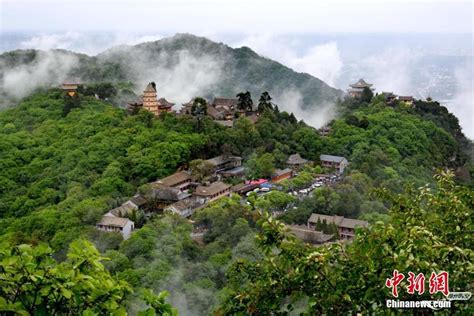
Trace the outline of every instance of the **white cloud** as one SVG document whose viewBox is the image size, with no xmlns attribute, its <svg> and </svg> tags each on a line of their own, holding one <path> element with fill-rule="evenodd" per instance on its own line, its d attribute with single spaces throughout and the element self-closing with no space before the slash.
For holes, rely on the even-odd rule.
<svg viewBox="0 0 474 316">
<path fill-rule="evenodd" d="M 297 53 L 296 47 L 298 44 L 298 40 L 282 36 L 274 36 L 266 34 L 258 35 L 253 34 L 233 44 L 232 47 L 248 46 L 260 54 L 280 62 L 285 65 L 299 72 L 304 72 L 309 74 L 322 80 L 331 86 L 335 86 L 336 82 L 339 77 L 343 64 L 339 49 L 336 42 L 331 41 L 320 45 L 315 45 L 311 47 L 302 54 Z"/>
<path fill-rule="evenodd" d="M 31 48 L 43 50 L 56 49 L 73 49 L 78 41 L 83 41 L 85 37 L 81 34 L 76 32 L 65 32 L 67 33 L 49 34 L 43 34 L 32 37 L 20 43 L 20 48 Z"/>
<path fill-rule="evenodd" d="M 474 140 L 474 96 L 473 75 L 474 71 L 472 61 L 465 67 L 456 69 L 455 74 L 457 82 L 457 88 L 455 96 L 452 102 L 447 104 L 448 109 L 458 117 L 461 126 L 465 135 L 472 140 Z"/>
<path fill-rule="evenodd" d="M 289 88 L 273 96 L 273 101 L 278 105 L 280 110 L 284 110 L 288 112 L 293 112 L 297 119 L 306 121 L 305 122 L 309 125 L 316 128 L 320 128 L 336 117 L 335 107 L 333 103 L 315 104 L 308 105 L 308 110 L 303 110 L 302 106 L 303 104 L 303 97 L 300 91 L 293 88 Z"/>
<path fill-rule="evenodd" d="M 66 79 L 69 72 L 73 67 L 77 66 L 78 60 L 75 56 L 56 51 L 50 51 L 46 52 L 39 52 L 36 62 L 26 65 L 22 65 L 5 71 L 1 83 L 1 90 L 11 97 L 20 98 L 30 93 L 36 89 L 43 86 L 58 85 Z"/>
<path fill-rule="evenodd" d="M 335 86 L 337 80 L 340 74 L 343 64 L 336 42 L 330 42 L 325 44 L 314 46 L 306 53 L 302 56 L 293 58 L 288 60 L 288 65 L 295 70 L 302 72 L 306 72 L 324 81 L 331 86 Z"/>
<path fill-rule="evenodd" d="M 373 83 L 378 92 L 386 91 L 393 92 L 400 95 L 408 95 L 413 94 L 412 72 L 414 64 L 418 61 L 421 55 L 412 49 L 404 48 L 393 48 L 391 47 L 380 54 L 376 54 L 368 56 L 364 59 L 359 61 L 355 68 L 360 69 L 360 73 L 367 73 L 367 79 Z"/>
<path fill-rule="evenodd" d="M 139 36 L 141 35 L 136 36 L 130 35 L 128 35 L 124 38 L 115 38 L 115 42 L 119 45 L 122 44 L 131 45 L 135 45 L 147 42 L 151 42 L 159 40 L 163 38 L 163 36 L 159 35 L 147 35 Z"/>
<path fill-rule="evenodd" d="M 198 33 L 208 30 L 218 30 L 222 32 L 261 32 L 270 31 L 274 33 L 293 32 L 435 32 L 445 33 L 472 32 L 472 4 L 468 1 L 439 1 L 435 0 L 419 1 L 399 0 L 377 1 L 321 0 L 317 1 L 297 0 L 229 0 L 225 1 L 213 0 L 192 1 L 188 0 L 131 0 L 127 1 L 83 0 L 3 0 L 2 5 L 2 27 L 9 31 L 31 29 L 46 31 L 83 30 L 94 31 L 98 30 L 119 31 L 191 31 Z"/>
<path fill-rule="evenodd" d="M 87 33 L 77 32 L 68 32 L 60 33 L 43 33 L 35 35 L 19 43 L 20 48 L 25 49 L 38 49 L 42 50 L 59 49 L 65 49 L 93 55 L 100 53 L 109 48 L 120 45 L 132 45 L 159 40 L 163 38 L 163 36 L 158 34 L 140 34 L 124 32 L 104 33 L 95 35 Z"/>
<path fill-rule="evenodd" d="M 148 82 L 155 81 L 157 85 L 158 96 L 167 98 L 169 101 L 177 103 L 177 109 L 183 103 L 187 102 L 193 97 L 204 94 L 219 80 L 223 70 L 223 65 L 221 60 L 215 59 L 209 56 L 196 56 L 187 50 L 175 51 L 172 56 L 167 53 L 162 53 L 150 59 L 137 56 L 133 56 L 128 69 L 135 74 L 138 90 L 137 93 L 141 94 L 143 89 Z"/>
</svg>

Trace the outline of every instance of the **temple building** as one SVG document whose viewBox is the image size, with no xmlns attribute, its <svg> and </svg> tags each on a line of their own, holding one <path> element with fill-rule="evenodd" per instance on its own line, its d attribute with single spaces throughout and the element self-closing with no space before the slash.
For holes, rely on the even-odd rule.
<svg viewBox="0 0 474 316">
<path fill-rule="evenodd" d="M 154 82 L 150 82 L 145 89 L 142 96 L 139 101 L 129 103 L 128 106 L 130 113 L 139 108 L 142 108 L 152 113 L 157 116 L 164 112 L 172 112 L 172 107 L 175 105 L 164 98 L 157 99 L 156 85 Z"/>
<path fill-rule="evenodd" d="M 222 182 L 216 182 L 207 186 L 199 185 L 193 194 L 195 197 L 197 202 L 204 204 L 218 199 L 225 196 L 229 196 L 231 192 L 231 185 L 226 184 Z"/>
<path fill-rule="evenodd" d="M 143 108 L 151 112 L 157 116 L 159 115 L 159 109 L 157 95 L 156 86 L 154 82 L 150 82 L 147 86 L 143 93 L 142 102 L 142 104 Z"/>
<path fill-rule="evenodd" d="M 189 102 L 185 103 L 183 103 L 181 108 L 179 112 L 179 114 L 184 115 L 190 115 L 192 111 L 192 109 L 194 102 L 195 98 L 192 98 Z"/>
<path fill-rule="evenodd" d="M 411 106 L 413 106 L 415 99 L 411 96 L 399 96 L 398 99 L 399 101 L 403 102 L 408 105 Z"/>
<path fill-rule="evenodd" d="M 121 234 L 125 240 L 130 238 L 131 234 L 135 229 L 134 222 L 127 218 L 114 216 L 114 215 L 107 214 L 102 216 L 101 220 L 97 223 L 96 227 L 100 230 L 106 232 L 117 232 Z"/>
<path fill-rule="evenodd" d="M 292 177 L 293 175 L 293 170 L 289 168 L 285 168 L 287 169 L 276 169 L 273 174 L 271 178 L 271 180 L 273 183 L 277 183 L 286 179 L 288 179 Z"/>
<path fill-rule="evenodd" d="M 324 168 L 331 169 L 335 169 L 335 170 L 338 174 L 342 174 L 347 166 L 349 165 L 348 161 L 345 157 L 328 155 L 324 154 L 320 155 L 321 166 Z"/>
<path fill-rule="evenodd" d="M 307 222 L 307 228 L 311 230 L 315 230 L 318 222 L 323 223 L 329 224 L 333 224 L 333 223 L 337 226 L 339 235 L 341 240 L 353 240 L 355 237 L 355 229 L 359 227 L 362 228 L 367 228 L 369 225 L 367 221 L 345 218 L 344 216 L 332 215 L 327 215 L 312 213 L 310 217 Z"/>
<path fill-rule="evenodd" d="M 217 109 L 233 110 L 237 107 L 238 101 L 238 99 L 234 98 L 229 98 L 217 97 L 213 99 L 212 105 Z"/>
<path fill-rule="evenodd" d="M 385 101 L 387 105 L 392 106 L 396 104 L 397 96 L 392 92 L 382 92 L 382 94 L 385 98 Z"/>
<path fill-rule="evenodd" d="M 305 166 L 307 164 L 312 162 L 308 160 L 303 158 L 297 153 L 295 154 L 290 155 L 287 161 L 287 165 L 295 171 L 299 170 Z"/>
<path fill-rule="evenodd" d="M 79 84 L 77 83 L 69 82 L 65 82 L 64 84 L 63 82 L 62 88 L 69 96 L 73 97 L 77 92 L 77 91 Z"/>
<path fill-rule="evenodd" d="M 348 94 L 353 98 L 360 98 L 362 95 L 362 93 L 366 87 L 367 88 L 373 90 L 375 89 L 371 88 L 372 84 L 370 84 L 366 82 L 362 79 L 360 79 L 355 83 L 350 85 L 351 89 L 348 90 Z"/>
</svg>

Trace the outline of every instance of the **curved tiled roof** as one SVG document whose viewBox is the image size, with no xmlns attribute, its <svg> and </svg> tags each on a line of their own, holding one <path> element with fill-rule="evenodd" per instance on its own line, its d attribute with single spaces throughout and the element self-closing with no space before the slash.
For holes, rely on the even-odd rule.
<svg viewBox="0 0 474 316">
<path fill-rule="evenodd" d="M 359 79 L 356 83 L 349 85 L 353 88 L 361 88 L 368 87 L 368 88 L 372 86 L 373 85 L 366 82 L 361 78 L 362 79 Z"/>
</svg>

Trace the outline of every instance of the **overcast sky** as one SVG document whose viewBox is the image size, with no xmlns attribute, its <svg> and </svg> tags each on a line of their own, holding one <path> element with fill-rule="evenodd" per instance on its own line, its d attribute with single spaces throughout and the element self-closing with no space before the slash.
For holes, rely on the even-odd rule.
<svg viewBox="0 0 474 316">
<path fill-rule="evenodd" d="M 1 20 L 1 31 L 42 31 L 46 32 L 69 31 L 151 31 L 171 33 L 176 32 L 189 32 L 202 35 L 226 32 L 250 33 L 335 32 L 393 32 L 442 33 L 472 33 L 473 1 L 460 1 L 456 0 L 444 1 L 411 1 L 407 0 L 389 1 L 296 0 L 281 1 L 277 0 L 203 0 L 199 1 L 181 0 L 59 0 L 0 0 Z"/>
</svg>

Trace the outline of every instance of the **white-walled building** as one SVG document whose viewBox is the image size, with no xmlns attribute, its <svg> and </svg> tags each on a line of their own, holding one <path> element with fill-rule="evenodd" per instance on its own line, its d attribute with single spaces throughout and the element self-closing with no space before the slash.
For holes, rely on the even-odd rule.
<svg viewBox="0 0 474 316">
<path fill-rule="evenodd" d="M 122 235 L 124 239 L 128 239 L 131 235 L 132 231 L 136 228 L 134 226 L 134 222 L 127 218 L 112 216 L 114 215 L 104 215 L 96 226 L 99 230 L 107 232 L 118 232 Z"/>
</svg>

